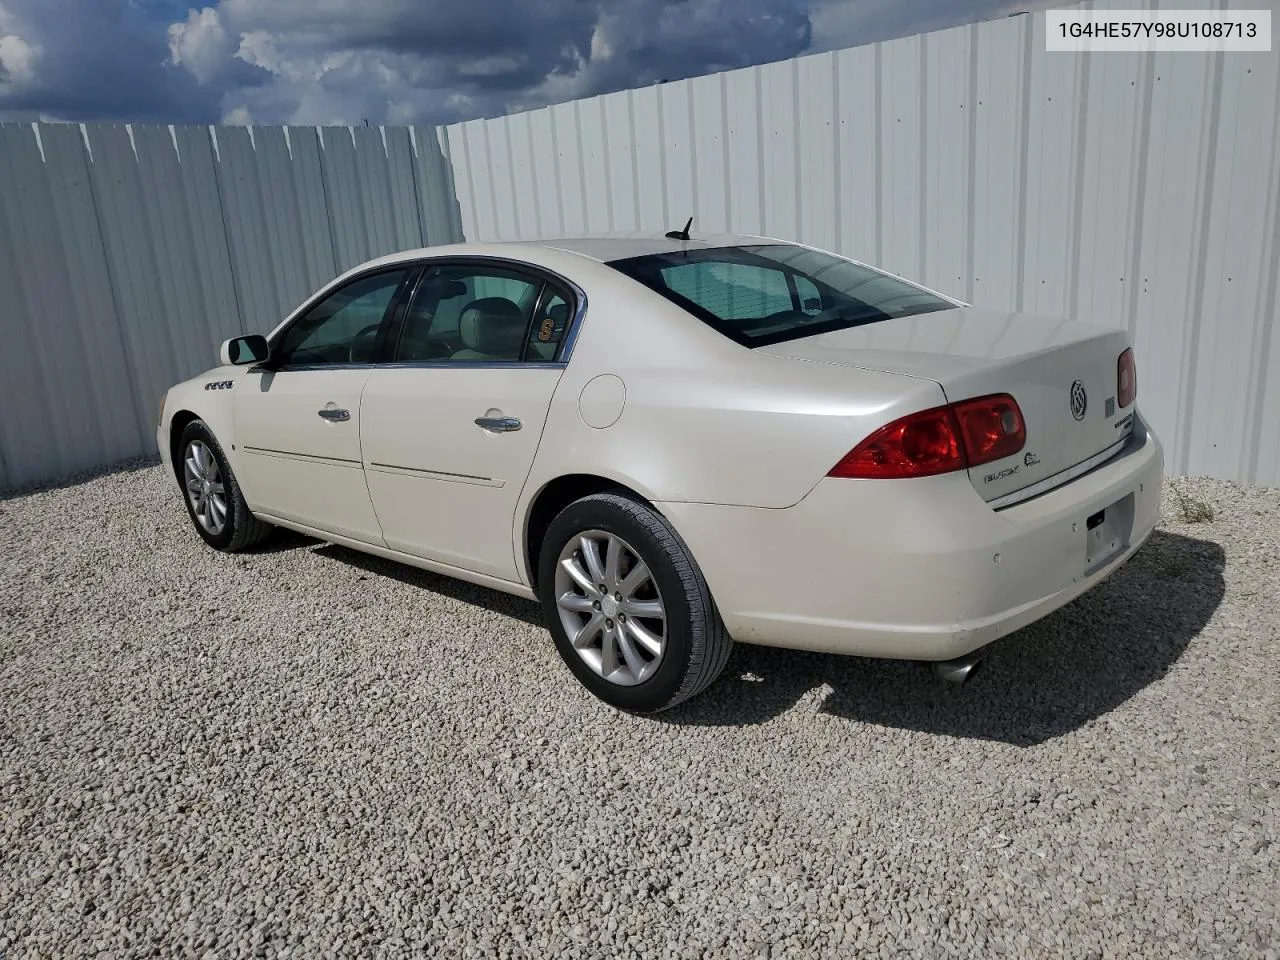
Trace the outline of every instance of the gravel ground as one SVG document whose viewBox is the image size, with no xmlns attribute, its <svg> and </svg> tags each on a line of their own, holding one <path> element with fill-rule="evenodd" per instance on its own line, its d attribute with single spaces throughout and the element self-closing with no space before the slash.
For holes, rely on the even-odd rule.
<svg viewBox="0 0 1280 960">
<path fill-rule="evenodd" d="M 228 558 L 202 546 L 158 467 L 134 468 L 0 503 L 0 957 L 369 955 L 550 956 L 1280 956 L 1280 760 L 1279 756 L 1280 492 L 1185 480 L 1166 496 L 1166 523 L 1141 554 L 1090 596 L 996 646 L 984 671 L 963 688 L 942 687 L 920 666 L 739 647 L 725 677 L 704 697 L 653 720 L 619 715 L 590 698 L 560 664 L 532 604 L 287 534 L 258 553 Z"/>
</svg>

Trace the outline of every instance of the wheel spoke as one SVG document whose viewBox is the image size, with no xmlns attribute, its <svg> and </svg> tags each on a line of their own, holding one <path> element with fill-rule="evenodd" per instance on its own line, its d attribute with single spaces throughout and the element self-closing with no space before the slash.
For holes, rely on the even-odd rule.
<svg viewBox="0 0 1280 960">
<path fill-rule="evenodd" d="M 593 613 L 591 617 L 579 628 L 572 641 L 575 648 L 581 649 L 589 644 L 599 634 L 604 630 L 605 619 L 600 613 Z"/>
<path fill-rule="evenodd" d="M 647 650 L 654 658 L 662 654 L 663 641 L 635 620 L 628 620 L 625 624 L 626 633 Z"/>
<path fill-rule="evenodd" d="M 590 597 L 599 597 L 599 591 L 597 586 L 574 558 L 570 556 L 561 561 L 561 567 L 581 590 Z"/>
<path fill-rule="evenodd" d="M 586 567 L 587 574 L 592 578 L 594 584 L 597 585 L 604 582 L 604 570 L 599 549 L 599 542 L 593 538 L 583 535 L 579 540 L 579 545 Z"/>
<path fill-rule="evenodd" d="M 190 477 L 187 481 L 186 485 L 188 490 L 192 495 L 197 497 L 201 495 L 202 489 L 202 483 L 198 478 Z"/>
<path fill-rule="evenodd" d="M 617 589 L 626 597 L 630 597 L 645 582 L 650 579 L 650 572 L 647 566 L 637 558 L 637 563 L 620 583 Z"/>
<path fill-rule="evenodd" d="M 223 484 L 219 481 L 215 480 L 210 483 L 210 493 L 218 496 L 222 496 L 226 493 Z"/>
<path fill-rule="evenodd" d="M 623 603 L 622 609 L 629 617 L 665 620 L 665 613 L 662 603 L 658 600 L 628 600 Z"/>
<path fill-rule="evenodd" d="M 610 536 L 606 542 L 603 581 L 609 588 L 616 589 L 619 581 L 620 565 L 623 553 L 625 549 L 622 543 L 618 538 Z"/>
<path fill-rule="evenodd" d="M 600 672 L 607 677 L 617 671 L 621 664 L 618 654 L 618 649 L 616 633 L 612 630 L 605 630 L 602 636 L 601 645 L 601 665 Z"/>
<path fill-rule="evenodd" d="M 618 630 L 617 642 L 627 665 L 636 680 L 640 680 L 647 665 L 636 649 L 632 639 L 627 630 Z"/>
<path fill-rule="evenodd" d="M 225 520 L 226 514 L 226 508 L 225 503 L 220 497 L 212 496 L 209 499 L 217 518 L 217 522 L 220 523 Z"/>
<path fill-rule="evenodd" d="M 569 591 L 560 596 L 557 602 L 562 609 L 584 614 L 591 615 L 595 612 L 592 599 Z"/>
<path fill-rule="evenodd" d="M 185 467 L 190 477 L 194 480 L 202 479 L 202 470 L 195 456 L 193 447 L 192 452 L 185 462 Z"/>
<path fill-rule="evenodd" d="M 191 445 L 191 453 L 198 473 L 203 477 L 206 469 L 205 448 L 203 444 L 197 442 Z"/>
</svg>

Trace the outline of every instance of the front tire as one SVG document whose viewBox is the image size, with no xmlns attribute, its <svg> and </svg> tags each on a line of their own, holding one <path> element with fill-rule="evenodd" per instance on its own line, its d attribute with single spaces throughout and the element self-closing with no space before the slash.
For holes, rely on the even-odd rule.
<svg viewBox="0 0 1280 960">
<path fill-rule="evenodd" d="M 235 476 L 220 445 L 207 425 L 202 420 L 194 420 L 184 428 L 178 447 L 179 458 L 175 465 L 190 519 L 197 532 L 207 544 L 223 552 L 236 552 L 259 544 L 274 530 L 273 526 L 257 519 L 249 510 Z"/>
<path fill-rule="evenodd" d="M 542 543 L 539 560 L 539 584 L 544 616 L 561 657 L 580 682 L 597 697 L 615 707 L 632 713 L 652 713 L 667 709 L 705 690 L 722 672 L 733 646 L 701 573 L 688 548 L 663 516 L 623 491 L 588 496 L 567 506 L 552 522 Z"/>
</svg>

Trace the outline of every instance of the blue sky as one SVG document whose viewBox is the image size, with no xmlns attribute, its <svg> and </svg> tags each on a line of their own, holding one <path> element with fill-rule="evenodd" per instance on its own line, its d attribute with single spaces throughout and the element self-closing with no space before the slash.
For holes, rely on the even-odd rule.
<svg viewBox="0 0 1280 960">
<path fill-rule="evenodd" d="M 581 97 L 921 32 L 1046 6 L 1046 0 L 505 0 L 220 0 L 193 7 L 178 0 L 0 0 L 0 119 L 197 123 L 230 122 L 283 123 L 441 123 L 510 112 Z"/>
</svg>

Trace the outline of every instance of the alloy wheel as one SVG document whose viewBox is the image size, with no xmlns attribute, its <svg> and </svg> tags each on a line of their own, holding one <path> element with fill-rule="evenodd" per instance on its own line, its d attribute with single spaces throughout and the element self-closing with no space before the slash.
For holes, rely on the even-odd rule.
<svg viewBox="0 0 1280 960">
<path fill-rule="evenodd" d="M 666 644 L 666 611 L 660 591 L 648 566 L 630 544 L 614 534 L 590 529 L 571 538 L 562 549 L 557 563 L 554 587 L 559 616 L 574 650 L 595 673 L 615 684 L 631 687 L 650 678 L 660 666 Z"/>
<path fill-rule="evenodd" d="M 202 528 L 212 536 L 219 536 L 226 526 L 227 512 L 226 492 L 218 461 L 209 447 L 201 440 L 193 440 L 187 446 L 184 461 L 185 485 L 194 516 Z"/>
</svg>

